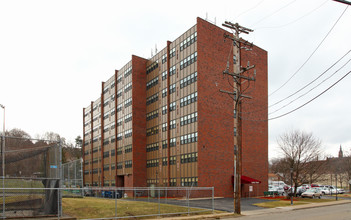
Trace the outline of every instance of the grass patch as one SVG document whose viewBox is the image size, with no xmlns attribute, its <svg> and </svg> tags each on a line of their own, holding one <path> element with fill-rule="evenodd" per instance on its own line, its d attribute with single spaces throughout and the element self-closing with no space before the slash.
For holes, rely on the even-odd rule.
<svg viewBox="0 0 351 220">
<path fill-rule="evenodd" d="M 351 198 L 351 194 L 349 193 L 345 194 L 338 194 L 338 197 L 349 198 Z M 335 197 L 335 193 L 333 196 Z"/>
<path fill-rule="evenodd" d="M 9 204 L 17 202 L 23 202 L 30 201 L 38 199 L 43 199 L 43 196 L 39 195 L 21 195 L 17 196 L 6 196 L 5 199 L 5 204 Z M 4 204 L 3 203 L 3 200 L 1 195 L 0 200 L 0 205 Z"/>
<path fill-rule="evenodd" d="M 278 201 L 272 201 L 260 203 L 252 204 L 260 207 L 267 208 L 271 208 L 282 207 L 291 206 L 291 202 L 290 199 L 282 199 Z M 294 205 L 300 205 L 314 203 L 320 203 L 334 201 L 336 200 L 330 199 L 316 199 L 302 198 L 298 198 L 294 197 L 293 204 Z"/>
<path fill-rule="evenodd" d="M 63 214 L 80 219 L 83 218 L 106 218 L 115 216 L 115 200 L 111 199 L 94 198 L 87 197 L 83 198 L 63 198 Z M 118 199 L 117 203 L 118 217 L 157 214 L 158 212 L 158 204 L 140 201 L 129 201 Z M 160 213 L 164 214 L 171 213 L 187 212 L 189 208 L 174 205 L 160 204 Z M 190 212 L 200 211 L 202 209 L 190 208 Z M 201 212 L 201 214 L 209 214 L 213 211 L 209 211 L 207 212 Z M 215 212 L 216 213 L 224 213 L 222 212 Z"/>
</svg>

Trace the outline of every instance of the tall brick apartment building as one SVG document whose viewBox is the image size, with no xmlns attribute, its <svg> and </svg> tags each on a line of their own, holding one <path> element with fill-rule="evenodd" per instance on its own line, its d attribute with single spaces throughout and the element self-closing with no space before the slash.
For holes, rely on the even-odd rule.
<svg viewBox="0 0 351 220">
<path fill-rule="evenodd" d="M 234 80 L 222 74 L 229 58 L 231 70 L 233 69 L 233 58 L 232 41 L 224 39 L 223 35 L 228 32 L 204 20 L 197 18 L 197 24 L 173 41 L 167 41 L 167 46 L 150 59 L 146 59 L 133 55 L 130 61 L 105 82 L 102 82 L 101 96 L 83 109 L 84 183 L 88 186 L 116 186 L 123 187 L 168 186 L 215 186 L 215 196 L 231 197 L 233 191 L 234 125 L 233 100 L 218 90 L 234 90 L 231 86 Z M 254 185 L 254 193 L 261 193 L 267 189 L 268 169 L 268 149 L 267 96 L 267 52 L 255 46 L 252 51 L 241 51 L 242 66 L 246 66 L 247 60 L 256 65 L 257 74 L 256 81 L 249 89 L 253 98 L 248 102 L 244 102 L 242 109 L 250 114 L 243 114 L 243 135 L 242 166 L 243 183 L 250 183 L 250 177 L 258 180 L 262 183 Z M 242 184 L 243 196 L 247 195 L 250 184 Z"/>
</svg>

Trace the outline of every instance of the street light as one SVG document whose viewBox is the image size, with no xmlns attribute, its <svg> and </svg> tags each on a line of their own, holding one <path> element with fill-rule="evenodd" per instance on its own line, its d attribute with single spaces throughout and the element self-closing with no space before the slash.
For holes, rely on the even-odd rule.
<svg viewBox="0 0 351 220">
<path fill-rule="evenodd" d="M 291 199 L 291 205 L 293 205 L 293 197 L 294 193 L 293 195 L 293 189 L 292 191 L 293 187 L 293 179 L 292 181 L 293 177 L 293 167 L 290 168 L 291 180 L 291 197 L 290 195 Z"/>
</svg>

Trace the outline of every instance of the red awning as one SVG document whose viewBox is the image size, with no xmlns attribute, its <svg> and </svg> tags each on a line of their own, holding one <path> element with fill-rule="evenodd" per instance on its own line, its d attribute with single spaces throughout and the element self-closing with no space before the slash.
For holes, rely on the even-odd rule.
<svg viewBox="0 0 351 220">
<path fill-rule="evenodd" d="M 256 184 L 261 183 L 261 181 L 254 179 L 250 177 L 244 176 L 242 174 L 241 179 L 241 183 L 244 184 Z"/>
</svg>

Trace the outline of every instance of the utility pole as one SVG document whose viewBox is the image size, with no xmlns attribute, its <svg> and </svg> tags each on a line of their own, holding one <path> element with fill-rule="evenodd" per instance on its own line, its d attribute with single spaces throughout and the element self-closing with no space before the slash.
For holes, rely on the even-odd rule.
<svg viewBox="0 0 351 220">
<path fill-rule="evenodd" d="M 246 49 L 251 48 L 253 44 L 247 42 L 239 38 L 239 33 L 244 33 L 248 34 L 254 30 L 252 30 L 241 26 L 237 23 L 234 24 L 226 21 L 223 26 L 231 29 L 235 31 L 235 35 L 224 34 L 224 38 L 232 39 L 233 43 L 233 50 L 234 72 L 232 73 L 229 72 L 229 59 L 227 62 L 227 69 L 222 73 L 233 77 L 234 83 L 235 81 L 234 91 L 228 91 L 220 90 L 220 92 L 229 94 L 233 96 L 234 104 L 234 190 L 233 194 L 234 200 L 234 212 L 241 215 L 241 185 L 242 163 L 242 121 L 240 115 L 242 111 L 241 100 L 245 98 L 252 98 L 249 96 L 244 95 L 241 89 L 242 80 L 248 81 L 255 81 L 256 71 L 253 77 L 243 75 L 243 73 L 255 67 L 255 65 L 250 66 L 249 64 L 245 67 L 241 67 L 240 50 L 244 48 Z"/>
</svg>

